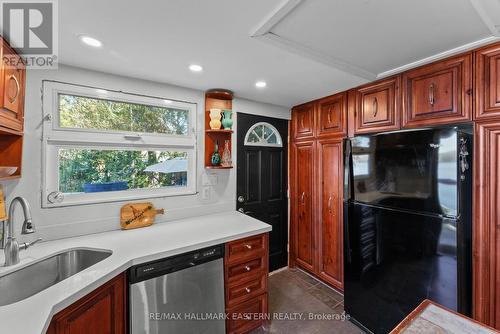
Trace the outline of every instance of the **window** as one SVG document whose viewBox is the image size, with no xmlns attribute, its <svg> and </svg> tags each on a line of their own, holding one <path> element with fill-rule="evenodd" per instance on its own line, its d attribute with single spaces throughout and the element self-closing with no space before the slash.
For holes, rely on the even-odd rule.
<svg viewBox="0 0 500 334">
<path fill-rule="evenodd" d="M 138 199 L 142 198 L 192 194 L 196 193 L 196 104 L 175 101 L 61 83 L 44 81 L 43 86 L 43 109 L 44 115 L 43 138 L 43 206 L 47 207 Z"/>
<path fill-rule="evenodd" d="M 275 127 L 268 123 L 264 122 L 260 122 L 253 125 L 247 132 L 245 139 L 244 144 L 250 146 L 261 146 L 282 147 L 282 140 L 280 135 L 278 131 Z"/>
</svg>

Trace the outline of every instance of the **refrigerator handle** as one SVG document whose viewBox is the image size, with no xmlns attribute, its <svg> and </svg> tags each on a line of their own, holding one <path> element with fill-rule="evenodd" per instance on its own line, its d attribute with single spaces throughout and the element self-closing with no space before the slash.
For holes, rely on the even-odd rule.
<svg viewBox="0 0 500 334">
<path fill-rule="evenodd" d="M 344 206 L 343 215 L 344 243 L 345 251 L 344 257 L 346 262 L 351 263 L 351 252 L 349 230 L 349 213 L 351 205 L 350 204 L 352 197 L 353 192 L 352 189 L 353 182 L 352 181 L 352 167 L 351 142 L 348 138 L 344 142 L 344 200 L 343 204 Z"/>
</svg>

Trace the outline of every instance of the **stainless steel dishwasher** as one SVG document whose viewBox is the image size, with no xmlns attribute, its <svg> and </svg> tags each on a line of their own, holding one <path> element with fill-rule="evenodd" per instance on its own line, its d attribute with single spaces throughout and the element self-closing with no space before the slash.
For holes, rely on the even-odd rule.
<svg viewBox="0 0 500 334">
<path fill-rule="evenodd" d="M 224 245 L 219 245 L 136 266 L 129 269 L 130 334 L 187 334 L 208 333 L 212 334 L 225 333 L 224 276 L 223 261 Z"/>
</svg>

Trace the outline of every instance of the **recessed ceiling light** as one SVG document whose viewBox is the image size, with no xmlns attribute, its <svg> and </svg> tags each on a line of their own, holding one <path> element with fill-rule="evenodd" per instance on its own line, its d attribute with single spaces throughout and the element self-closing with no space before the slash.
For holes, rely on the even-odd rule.
<svg viewBox="0 0 500 334">
<path fill-rule="evenodd" d="M 263 88 L 267 86 L 267 83 L 264 81 L 257 81 L 255 84 L 256 87 L 259 88 Z"/>
<path fill-rule="evenodd" d="M 107 90 L 101 89 L 96 89 L 96 92 L 99 94 L 107 94 L 108 92 Z"/>
<path fill-rule="evenodd" d="M 202 66 L 195 64 L 191 64 L 189 67 L 190 70 L 194 72 L 199 72 L 203 70 Z"/>
<path fill-rule="evenodd" d="M 171 104 L 174 102 L 171 100 L 165 99 L 164 102 L 166 104 Z"/>
<path fill-rule="evenodd" d="M 92 37 L 84 35 L 81 35 L 80 38 L 81 42 L 89 46 L 91 46 L 97 48 L 102 47 L 102 42 Z"/>
</svg>

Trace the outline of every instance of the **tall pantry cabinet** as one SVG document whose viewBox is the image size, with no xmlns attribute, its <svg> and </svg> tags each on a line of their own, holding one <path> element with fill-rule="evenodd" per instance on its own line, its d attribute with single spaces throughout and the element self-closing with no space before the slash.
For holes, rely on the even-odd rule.
<svg viewBox="0 0 500 334">
<path fill-rule="evenodd" d="M 347 136 L 347 93 L 341 93 L 295 107 L 292 111 L 291 134 L 290 184 L 291 222 L 291 234 L 290 265 L 299 267 L 317 276 L 338 289 L 343 289 L 343 226 L 342 222 L 343 164 L 342 140 Z"/>
</svg>

